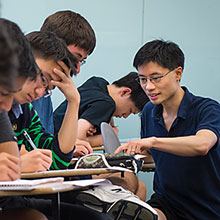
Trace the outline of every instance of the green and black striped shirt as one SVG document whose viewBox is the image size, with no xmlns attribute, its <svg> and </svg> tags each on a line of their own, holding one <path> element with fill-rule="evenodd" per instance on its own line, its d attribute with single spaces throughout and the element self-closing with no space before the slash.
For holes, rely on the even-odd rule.
<svg viewBox="0 0 220 220">
<path fill-rule="evenodd" d="M 65 169 L 68 167 L 71 160 L 73 156 L 73 151 L 72 151 L 67 154 L 63 154 L 65 153 L 61 152 L 59 144 L 57 135 L 48 134 L 43 127 L 38 116 L 31 103 L 25 103 L 27 104 L 22 104 L 21 106 L 23 113 L 20 114 L 18 118 L 16 118 L 16 117 L 12 110 L 9 112 L 9 116 L 13 127 L 14 132 L 18 139 L 18 145 L 20 148 L 22 144 L 24 144 L 27 150 L 31 152 L 32 148 L 28 141 L 25 138 L 23 134 L 23 133 L 25 129 L 33 141 L 37 148 L 44 149 L 48 149 L 52 151 L 52 157 L 53 161 L 51 167 L 51 169 Z"/>
</svg>

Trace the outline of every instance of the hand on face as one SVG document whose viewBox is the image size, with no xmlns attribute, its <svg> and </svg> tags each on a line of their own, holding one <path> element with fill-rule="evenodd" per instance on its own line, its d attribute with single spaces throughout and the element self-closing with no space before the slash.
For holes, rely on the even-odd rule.
<svg viewBox="0 0 220 220">
<path fill-rule="evenodd" d="M 45 171 L 49 169 L 52 163 L 52 153 L 50 150 L 42 149 L 36 149 L 28 152 L 27 150 L 21 149 L 22 151 L 21 159 L 22 165 L 22 172 L 32 172 Z M 24 150 L 25 151 L 27 152 L 25 154 Z"/>
<path fill-rule="evenodd" d="M 21 168 L 20 163 L 20 159 L 14 156 L 7 153 L 0 153 L 0 181 L 10 181 L 15 180 L 19 178 L 20 178 Z"/>
<path fill-rule="evenodd" d="M 62 61 L 58 61 L 58 65 L 64 70 L 62 71 L 56 68 L 54 68 L 53 73 L 57 76 L 57 80 L 53 79 L 51 80 L 51 84 L 58 87 L 60 91 L 64 94 L 68 102 L 78 102 L 78 104 L 80 100 L 80 96 L 76 87 L 72 80 L 71 76 L 70 75 L 70 70 Z"/>
</svg>

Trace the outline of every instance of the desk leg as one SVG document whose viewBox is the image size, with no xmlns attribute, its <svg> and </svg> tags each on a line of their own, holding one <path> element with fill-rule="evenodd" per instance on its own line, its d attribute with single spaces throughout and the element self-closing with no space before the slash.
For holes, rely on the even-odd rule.
<svg viewBox="0 0 220 220">
<path fill-rule="evenodd" d="M 55 194 L 52 200 L 52 216 L 54 220 L 60 220 L 60 194 L 59 192 Z"/>
</svg>

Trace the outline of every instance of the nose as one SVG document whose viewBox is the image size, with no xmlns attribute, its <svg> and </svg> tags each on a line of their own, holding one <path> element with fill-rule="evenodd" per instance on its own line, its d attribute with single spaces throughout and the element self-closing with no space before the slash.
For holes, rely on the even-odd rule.
<svg viewBox="0 0 220 220">
<path fill-rule="evenodd" d="M 35 89 L 35 97 L 33 98 L 37 99 L 41 97 L 45 94 L 45 88 L 41 87 L 39 87 Z"/>
<path fill-rule="evenodd" d="M 77 70 L 76 68 L 77 75 L 80 71 L 80 60 L 77 65 Z"/>
<path fill-rule="evenodd" d="M 12 104 L 13 100 L 13 96 L 9 97 L 7 95 L 7 98 L 3 99 L 0 104 L 0 109 L 2 110 L 3 109 L 7 111 L 8 113 L 10 111 Z"/>
<path fill-rule="evenodd" d="M 154 89 L 155 87 L 154 83 L 152 83 L 148 78 L 147 83 L 147 84 L 143 86 L 143 89 L 150 90 Z"/>
</svg>

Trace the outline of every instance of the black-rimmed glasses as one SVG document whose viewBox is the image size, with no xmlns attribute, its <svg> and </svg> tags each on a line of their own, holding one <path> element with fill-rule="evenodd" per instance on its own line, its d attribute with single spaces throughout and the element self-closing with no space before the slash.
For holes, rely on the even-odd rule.
<svg viewBox="0 0 220 220">
<path fill-rule="evenodd" d="M 151 83 L 155 84 L 160 82 L 162 78 L 163 78 L 170 73 L 176 69 L 175 67 L 174 69 L 173 69 L 162 75 L 155 77 L 151 77 L 147 78 L 140 76 L 138 76 L 134 79 L 137 81 L 139 81 L 137 82 L 143 86 L 146 86 L 148 81 L 148 79 Z"/>
<path fill-rule="evenodd" d="M 45 93 L 44 98 L 46 98 L 52 95 L 52 91 L 50 90 L 49 89 L 49 84 L 46 77 L 45 78 L 42 72 L 43 71 L 40 71 L 41 81 L 42 79 L 43 84 L 43 88 L 45 88 L 45 91 L 46 95 Z"/>
</svg>

